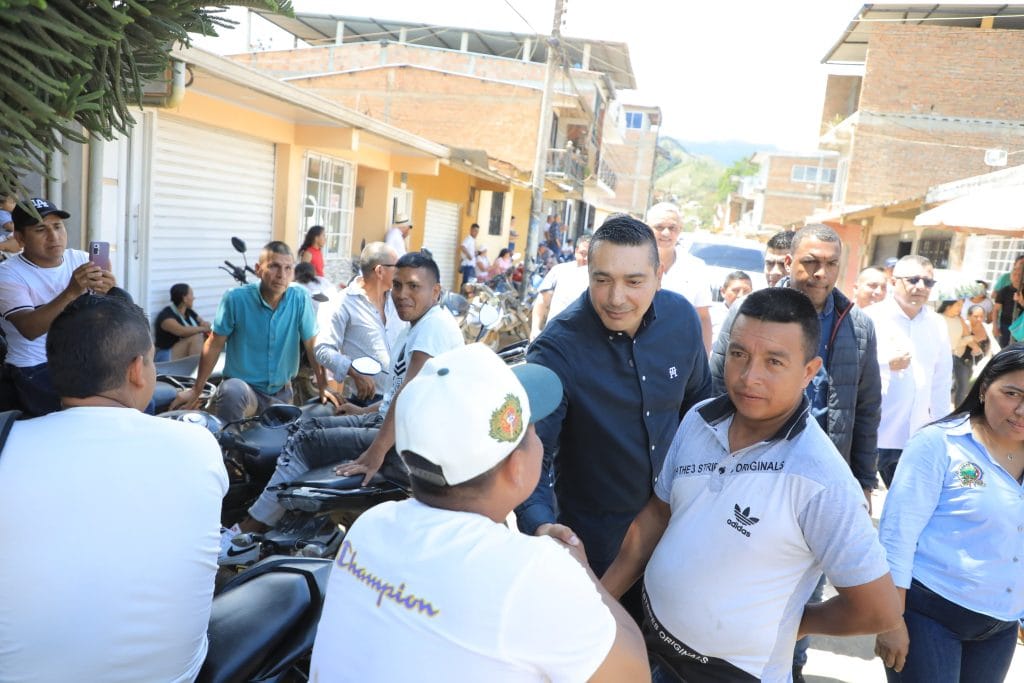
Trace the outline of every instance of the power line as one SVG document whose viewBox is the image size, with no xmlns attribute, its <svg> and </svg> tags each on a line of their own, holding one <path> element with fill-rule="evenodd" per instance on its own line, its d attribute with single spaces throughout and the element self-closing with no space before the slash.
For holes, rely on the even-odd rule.
<svg viewBox="0 0 1024 683">
<path fill-rule="evenodd" d="M 508 0 L 503 0 L 506 5 L 521 19 L 534 34 L 539 35 L 541 34 L 536 30 L 519 10 Z"/>
</svg>

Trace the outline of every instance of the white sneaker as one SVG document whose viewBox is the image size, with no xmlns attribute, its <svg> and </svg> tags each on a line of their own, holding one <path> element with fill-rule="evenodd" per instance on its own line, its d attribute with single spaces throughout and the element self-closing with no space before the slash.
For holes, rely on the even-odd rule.
<svg viewBox="0 0 1024 683">
<path fill-rule="evenodd" d="M 258 542 L 251 534 L 241 533 L 237 524 L 229 528 L 221 528 L 220 550 L 218 558 L 218 566 L 246 565 L 251 564 L 258 560 L 260 548 Z"/>
</svg>

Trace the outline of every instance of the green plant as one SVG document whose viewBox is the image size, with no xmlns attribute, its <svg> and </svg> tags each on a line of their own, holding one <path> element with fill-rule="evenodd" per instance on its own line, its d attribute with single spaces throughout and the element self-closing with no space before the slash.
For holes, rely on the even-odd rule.
<svg viewBox="0 0 1024 683">
<path fill-rule="evenodd" d="M 63 141 L 86 142 L 91 135 L 109 139 L 118 133 L 126 134 L 135 122 L 131 110 L 140 100 L 143 83 L 163 75 L 169 63 L 169 50 L 174 43 L 189 44 L 189 33 L 216 35 L 217 28 L 230 28 L 235 24 L 221 16 L 225 5 L 256 7 L 292 14 L 291 0 L 259 0 L 213 3 L 196 0 L 0 0 L 0 105 L 0 194 L 22 190 L 18 178 L 27 171 L 46 175 L 46 155 L 53 150 L 64 150 Z"/>
</svg>

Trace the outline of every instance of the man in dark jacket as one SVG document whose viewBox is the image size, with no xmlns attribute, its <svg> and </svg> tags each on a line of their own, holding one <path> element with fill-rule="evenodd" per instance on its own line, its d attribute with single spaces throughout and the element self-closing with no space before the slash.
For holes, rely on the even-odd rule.
<svg viewBox="0 0 1024 683">
<path fill-rule="evenodd" d="M 835 287 L 843 248 L 838 234 L 827 226 L 815 223 L 799 230 L 794 237 L 787 263 L 789 275 L 777 284 L 799 290 L 810 298 L 818 312 L 822 330 L 818 353 L 823 359 L 822 368 L 807 389 L 812 412 L 845 460 L 864 491 L 870 512 L 871 494 L 877 483 L 877 435 L 880 417 L 881 388 L 875 332 L 872 321 Z M 723 370 L 733 322 L 739 306 L 733 306 L 723 325 L 712 351 L 711 365 L 714 393 L 724 393 Z M 798 643 L 794 664 L 794 681 L 802 681 L 801 669 L 806 660 L 806 638 Z M 820 583 L 812 602 L 820 601 Z"/>
</svg>

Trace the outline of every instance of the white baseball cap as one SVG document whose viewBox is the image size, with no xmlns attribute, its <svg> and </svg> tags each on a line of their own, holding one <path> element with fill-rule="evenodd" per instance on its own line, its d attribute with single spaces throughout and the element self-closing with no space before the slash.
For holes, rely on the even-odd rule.
<svg viewBox="0 0 1024 683">
<path fill-rule="evenodd" d="M 491 469 L 508 456 L 521 442 L 529 425 L 549 415 L 562 401 L 562 385 L 556 374 L 546 367 L 528 363 L 510 367 L 486 345 L 474 343 L 441 354 L 428 360 L 418 374 L 401 391 L 396 402 L 396 449 L 400 454 L 410 452 L 437 466 L 435 471 L 410 466 L 411 475 L 441 485 L 453 486 L 469 480 Z"/>
</svg>

